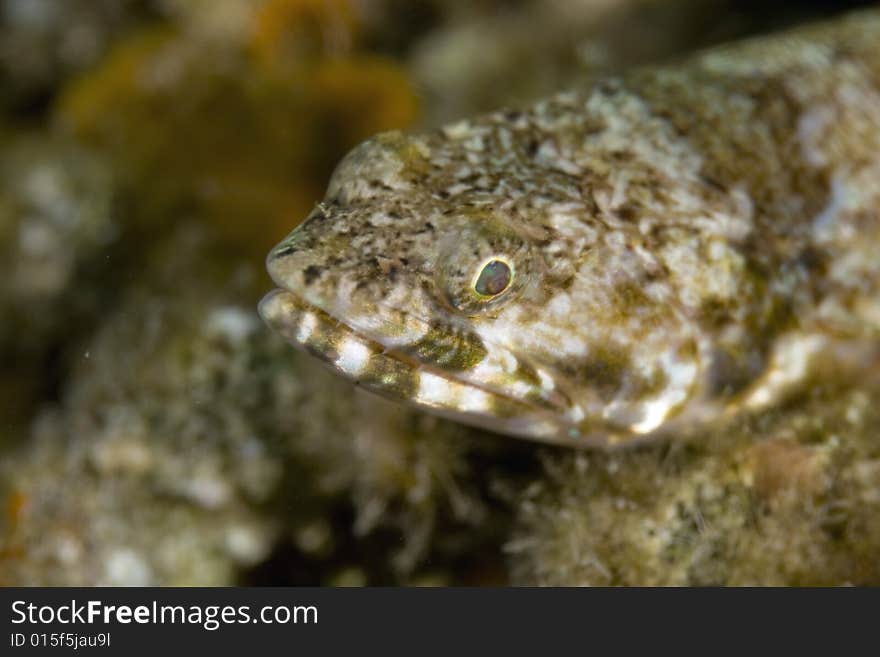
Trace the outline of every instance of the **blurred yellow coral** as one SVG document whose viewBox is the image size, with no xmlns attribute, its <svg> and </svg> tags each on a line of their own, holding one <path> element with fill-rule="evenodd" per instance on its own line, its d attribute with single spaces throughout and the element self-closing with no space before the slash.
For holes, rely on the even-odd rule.
<svg viewBox="0 0 880 657">
<path fill-rule="evenodd" d="M 308 20 L 345 14 L 343 2 L 270 1 L 263 7 L 253 49 L 242 49 L 164 29 L 145 31 L 121 44 L 93 71 L 68 86 L 58 101 L 57 118 L 81 140 L 108 152 L 128 185 L 134 201 L 131 218 L 135 225 L 154 231 L 187 213 L 200 213 L 235 243 L 259 255 L 300 220 L 322 196 L 326 180 L 339 158 L 354 145 L 378 131 L 409 126 L 418 114 L 417 98 L 403 70 L 391 61 L 358 50 L 346 55 L 321 52 L 295 66 L 266 66 L 268 56 L 277 57 L 278 40 L 308 40 Z M 269 29 L 270 17 L 280 15 L 286 19 Z M 294 29 L 295 19 L 304 21 L 302 30 Z"/>
<path fill-rule="evenodd" d="M 266 0 L 257 12 L 251 42 L 252 51 L 261 63 L 270 67 L 290 65 L 301 65 L 311 59 L 325 55 L 339 55 L 348 53 L 353 49 L 361 28 L 359 17 L 351 0 Z"/>
</svg>

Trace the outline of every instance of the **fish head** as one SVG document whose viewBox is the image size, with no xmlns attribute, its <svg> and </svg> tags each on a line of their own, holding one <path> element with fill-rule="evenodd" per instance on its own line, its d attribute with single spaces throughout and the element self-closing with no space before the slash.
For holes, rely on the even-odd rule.
<svg viewBox="0 0 880 657">
<path fill-rule="evenodd" d="M 441 193 L 428 164 L 430 144 L 392 132 L 361 144 L 338 165 L 325 197 L 308 218 L 270 252 L 266 266 L 277 288 L 260 302 L 261 317 L 290 342 L 320 358 L 342 376 L 374 392 L 462 422 L 499 432 L 550 442 L 591 444 L 613 442 L 613 437 L 640 429 L 653 430 L 645 389 L 634 384 L 687 361 L 687 368 L 697 369 L 695 350 L 688 351 L 692 338 L 662 298 L 634 292 L 647 276 L 643 262 L 615 242 L 573 246 L 571 253 L 560 253 L 559 234 L 546 222 L 529 221 L 509 198 L 481 192 Z M 663 408 L 663 416 L 683 401 L 682 381 Z M 633 316 L 641 328 L 634 332 L 624 328 Z M 656 338 L 658 331 L 677 336 L 672 342 Z M 626 340 L 644 341 L 650 332 L 654 341 L 632 346 Z M 645 362 L 635 363 L 627 354 L 630 349 Z M 657 379 L 654 392 L 662 396 L 664 384 Z"/>
</svg>

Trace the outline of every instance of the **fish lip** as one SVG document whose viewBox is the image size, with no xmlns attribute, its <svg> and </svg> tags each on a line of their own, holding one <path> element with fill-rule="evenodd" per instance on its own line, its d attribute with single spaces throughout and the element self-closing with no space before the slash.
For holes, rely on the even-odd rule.
<svg viewBox="0 0 880 657">
<path fill-rule="evenodd" d="M 267 309 L 277 296 L 284 294 L 294 301 L 301 312 L 316 312 L 344 327 L 360 340 L 378 347 L 377 352 L 406 366 L 412 370 L 432 374 L 452 383 L 485 393 L 519 405 L 536 415 L 547 418 L 550 411 L 531 400 L 518 397 L 501 390 L 481 385 L 457 376 L 453 373 L 425 363 L 385 343 L 341 318 L 336 314 L 307 299 L 294 290 L 284 287 L 278 287 L 265 295 L 259 304 L 259 313 L 265 322 L 296 347 L 318 357 L 333 368 L 340 376 L 356 384 L 360 383 L 358 378 L 338 369 L 326 354 L 310 349 L 306 341 L 299 339 L 289 331 L 282 331 Z M 439 413 L 457 420 L 466 416 L 473 419 L 481 414 L 470 411 L 463 410 Z M 555 424 L 559 426 L 567 425 L 561 407 L 560 414 L 555 417 Z M 403 401 L 421 406 L 429 407 L 436 412 L 437 408 L 412 399 L 403 399 Z M 476 424 L 491 429 L 488 423 Z M 384 394 L 380 389 L 374 389 L 379 394 Z M 460 417 L 454 418 L 457 413 Z M 420 321 L 426 321 L 416 317 Z"/>
</svg>

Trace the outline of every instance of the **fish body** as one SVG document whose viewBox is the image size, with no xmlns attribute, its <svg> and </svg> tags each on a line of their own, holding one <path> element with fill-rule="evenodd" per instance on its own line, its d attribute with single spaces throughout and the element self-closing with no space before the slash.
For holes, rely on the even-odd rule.
<svg viewBox="0 0 880 657">
<path fill-rule="evenodd" d="M 583 90 L 564 91 L 524 109 L 504 110 L 420 134 L 384 133 L 358 146 L 337 166 L 322 204 L 268 255 L 267 268 L 278 288 L 260 303 L 262 317 L 292 343 L 320 357 L 346 378 L 386 396 L 501 433 L 568 445 L 615 445 L 719 421 L 735 412 L 773 404 L 817 375 L 876 366 L 880 332 L 880 10 L 869 10 L 821 24 L 706 51 L 677 64 L 636 70 Z"/>
</svg>

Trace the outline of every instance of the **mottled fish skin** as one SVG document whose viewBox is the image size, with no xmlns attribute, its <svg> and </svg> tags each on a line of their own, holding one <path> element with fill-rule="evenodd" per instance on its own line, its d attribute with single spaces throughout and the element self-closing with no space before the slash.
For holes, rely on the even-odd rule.
<svg viewBox="0 0 880 657">
<path fill-rule="evenodd" d="M 719 421 L 734 412 L 773 404 L 826 368 L 876 366 L 880 334 L 880 10 L 868 10 L 828 23 L 706 51 L 676 65 L 639 70 L 581 91 L 566 91 L 521 110 L 501 111 L 422 134 L 384 133 L 358 146 L 337 166 L 322 204 L 268 256 L 268 271 L 279 288 L 261 302 L 260 314 L 289 341 L 319 356 L 344 376 L 376 392 L 497 432 L 568 445 L 614 445 Z M 508 285 L 496 296 L 478 294 L 475 288 L 494 290 Z"/>
</svg>

